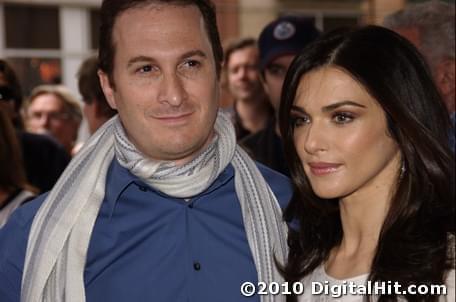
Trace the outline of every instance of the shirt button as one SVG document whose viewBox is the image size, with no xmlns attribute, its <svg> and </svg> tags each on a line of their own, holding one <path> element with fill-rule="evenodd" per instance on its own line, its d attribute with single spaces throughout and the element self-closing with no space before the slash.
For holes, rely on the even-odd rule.
<svg viewBox="0 0 456 302">
<path fill-rule="evenodd" d="M 140 184 L 139 189 L 141 191 L 146 192 L 147 191 L 147 187 L 145 186 L 141 186 Z"/>
<path fill-rule="evenodd" d="M 201 268 L 201 266 L 199 262 L 194 262 L 193 265 L 194 270 L 199 271 Z"/>
<path fill-rule="evenodd" d="M 187 206 L 190 208 L 193 208 L 194 207 L 193 203 L 191 203 Z"/>
</svg>

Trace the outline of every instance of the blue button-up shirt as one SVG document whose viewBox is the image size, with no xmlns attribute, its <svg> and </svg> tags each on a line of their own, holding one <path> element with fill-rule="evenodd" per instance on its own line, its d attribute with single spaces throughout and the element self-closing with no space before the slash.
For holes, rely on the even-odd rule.
<svg viewBox="0 0 456 302">
<path fill-rule="evenodd" d="M 168 196 L 148 186 L 114 160 L 109 168 L 106 185 L 106 194 L 96 221 L 89 246 L 84 276 L 87 302 L 111 301 L 161 301 L 165 302 L 190 301 L 201 302 L 208 301 L 260 301 L 258 296 L 247 298 L 240 295 L 240 285 L 245 281 L 257 282 L 257 273 L 245 233 L 240 205 L 235 192 L 233 167 L 229 165 L 206 191 L 188 201 Z M 45 198 L 44 195 L 18 209 L 4 228 L 0 230 L 0 302 L 20 301 L 20 288 L 28 235 L 34 215 Z M 287 178 L 261 165 L 260 170 L 283 208 L 291 197 L 291 187 Z"/>
</svg>

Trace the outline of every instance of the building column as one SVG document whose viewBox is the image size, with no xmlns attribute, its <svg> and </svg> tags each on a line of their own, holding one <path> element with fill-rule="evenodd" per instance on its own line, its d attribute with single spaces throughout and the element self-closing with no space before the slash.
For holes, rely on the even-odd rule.
<svg viewBox="0 0 456 302">
<path fill-rule="evenodd" d="M 263 28 L 270 22 L 277 17 L 277 0 L 239 0 L 240 10 L 239 14 L 240 30 L 240 37 L 252 37 L 257 38 Z"/>
<path fill-rule="evenodd" d="M 89 39 L 90 35 L 89 22 L 89 14 L 86 8 L 78 7 L 68 7 L 62 6 L 60 9 L 60 24 L 61 46 L 61 50 L 63 54 L 62 61 L 62 81 L 73 93 L 78 93 L 76 74 L 80 65 L 83 60 L 90 52 Z"/>
<path fill-rule="evenodd" d="M 361 9 L 365 18 L 362 23 L 369 24 L 374 24 L 381 25 L 383 21 L 384 17 L 401 9 L 406 5 L 406 0 L 364 0 L 361 4 Z"/>
<path fill-rule="evenodd" d="M 72 7 L 60 6 L 60 27 L 62 59 L 62 83 L 72 91 L 77 97 L 79 94 L 76 75 L 79 68 L 82 62 L 90 53 L 90 47 L 89 43 L 90 39 L 90 18 L 88 10 L 83 7 Z M 84 142 L 89 136 L 88 126 L 85 118 L 84 118 L 79 131 L 78 138 L 78 142 Z"/>
</svg>

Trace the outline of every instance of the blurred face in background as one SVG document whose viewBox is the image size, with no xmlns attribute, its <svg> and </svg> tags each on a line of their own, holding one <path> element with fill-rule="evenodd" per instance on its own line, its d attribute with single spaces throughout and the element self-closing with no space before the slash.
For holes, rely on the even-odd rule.
<svg viewBox="0 0 456 302">
<path fill-rule="evenodd" d="M 264 79 L 263 83 L 266 92 L 276 113 L 278 113 L 280 105 L 280 101 L 283 83 L 288 69 L 295 56 L 296 55 L 284 55 L 274 59 L 268 64 L 264 70 Z"/>
<path fill-rule="evenodd" d="M 249 46 L 233 51 L 230 56 L 226 68 L 227 72 L 228 88 L 232 96 L 237 100 L 243 100 L 256 99 L 262 95 L 262 90 L 258 65 L 259 55 L 257 46 Z"/>
<path fill-rule="evenodd" d="M 48 134 L 54 137 L 58 142 L 64 146 L 67 151 L 71 151 L 74 143 L 77 137 L 79 124 L 71 118 L 70 114 L 67 112 L 63 102 L 58 95 L 48 93 L 44 93 L 38 95 L 31 100 L 26 112 L 26 120 L 27 128 L 30 132 L 38 134 Z"/>
<path fill-rule="evenodd" d="M 376 100 L 369 95 L 365 88 L 344 71 L 333 67 L 327 67 L 311 71 L 303 76 L 298 87 L 292 111 L 295 145 L 306 175 L 316 195 L 322 198 L 342 198 L 358 195 L 370 197 L 376 189 L 382 187 L 391 188 L 396 180 L 400 166 L 400 154 L 398 146 L 388 133 L 387 123 L 385 113 Z"/>
</svg>

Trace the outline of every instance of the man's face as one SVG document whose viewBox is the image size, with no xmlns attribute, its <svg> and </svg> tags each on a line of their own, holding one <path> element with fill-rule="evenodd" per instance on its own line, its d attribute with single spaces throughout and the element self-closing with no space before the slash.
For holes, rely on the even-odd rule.
<svg viewBox="0 0 456 302">
<path fill-rule="evenodd" d="M 277 58 L 270 62 L 266 67 L 264 71 L 264 83 L 265 90 L 268 95 L 272 105 L 276 113 L 278 113 L 283 83 L 288 69 L 295 56 L 296 55 L 285 55 Z"/>
<path fill-rule="evenodd" d="M 110 83 L 106 74 L 100 72 L 101 83 L 109 104 L 118 111 L 122 123 L 131 142 L 145 155 L 156 160 L 171 160 L 181 163 L 188 162 L 210 142 L 218 106 L 219 85 L 210 41 L 205 31 L 203 17 L 196 6 L 182 6 L 153 4 L 146 7 L 128 9 L 117 18 L 113 30 L 113 40 L 116 48 L 113 74 L 114 86 Z"/>
<path fill-rule="evenodd" d="M 259 74 L 258 61 L 259 60 L 257 47 L 253 46 L 249 46 L 241 49 L 236 50 L 231 54 L 226 66 L 228 83 L 228 87 L 230 92 L 236 100 L 249 100 L 257 98 L 261 93 L 262 88 Z"/>
<path fill-rule="evenodd" d="M 72 119 L 66 111 L 62 100 L 56 95 L 49 93 L 45 93 L 37 96 L 33 99 L 28 108 L 26 113 L 27 117 L 27 127 L 30 132 L 38 134 L 50 134 L 69 151 L 70 151 L 77 136 L 79 124 Z"/>
<path fill-rule="evenodd" d="M 440 58 L 440 60 L 432 59 L 432 53 L 421 44 L 423 44 L 419 29 L 416 27 L 411 26 L 409 27 L 402 27 L 394 28 L 393 30 L 411 42 L 422 54 L 426 59 L 431 69 L 436 84 L 441 94 L 450 113 L 455 111 L 455 62 L 454 58 Z"/>
</svg>

